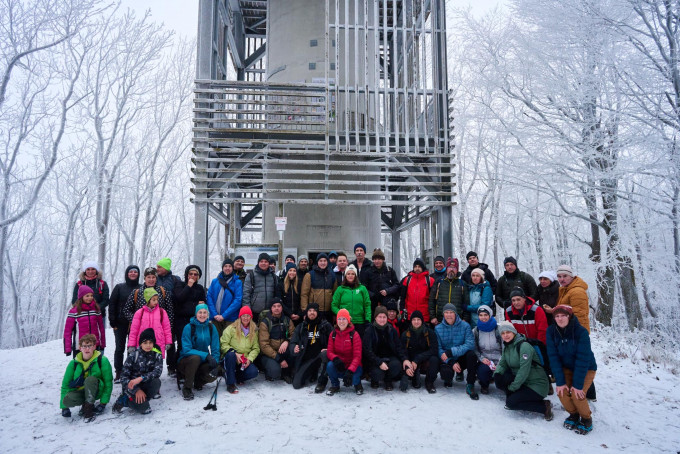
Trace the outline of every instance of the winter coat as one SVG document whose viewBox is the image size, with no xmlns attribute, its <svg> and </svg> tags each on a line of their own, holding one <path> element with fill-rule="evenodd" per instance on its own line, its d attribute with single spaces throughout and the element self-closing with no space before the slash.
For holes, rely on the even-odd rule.
<svg viewBox="0 0 680 454">
<path fill-rule="evenodd" d="M 357 270 L 360 283 L 365 285 L 369 280 L 368 274 L 373 265 L 372 261 L 366 256 L 363 263 L 363 267 L 359 268 L 358 262 L 356 259 L 350 263 L 350 264 L 355 266 Z"/>
<path fill-rule="evenodd" d="M 200 268 L 196 265 L 190 265 L 185 270 L 185 280 L 176 283 L 173 292 L 174 313 L 176 321 L 174 325 L 176 333 L 181 336 L 183 329 L 189 322 L 196 312 L 195 308 L 199 302 L 206 302 L 206 292 L 204 287 L 196 281 L 192 286 L 187 286 L 188 278 L 188 273 L 191 268 L 195 268 L 199 270 L 199 276 L 201 273 Z"/>
<path fill-rule="evenodd" d="M 559 290 L 560 286 L 558 281 L 552 281 L 550 285 L 545 288 L 538 284 L 538 301 L 539 306 L 543 308 L 544 305 L 548 305 L 549 307 L 553 308 L 557 305 L 557 301 L 559 297 Z M 545 313 L 549 324 L 550 325 L 554 323 L 553 319 L 552 314 Z"/>
<path fill-rule="evenodd" d="M 325 318 L 318 317 L 313 321 L 305 320 L 296 327 L 291 338 L 290 344 L 293 348 L 297 345 L 302 351 L 302 355 L 303 361 L 307 359 L 315 358 L 322 350 L 327 348 L 328 340 L 333 328 Z"/>
<path fill-rule="evenodd" d="M 97 309 L 95 299 L 88 304 L 83 303 L 81 307 L 81 312 L 79 315 L 75 306 L 70 309 L 67 315 L 63 336 L 64 344 L 64 352 L 70 354 L 75 346 L 72 343 L 72 334 L 77 328 L 78 334 L 78 340 L 87 334 L 93 334 L 97 339 L 97 347 L 106 348 L 105 330 L 102 315 Z"/>
<path fill-rule="evenodd" d="M 509 391 L 514 392 L 518 390 L 522 385 L 526 386 L 534 391 L 542 397 L 547 397 L 549 384 L 545 371 L 538 361 L 537 355 L 533 346 L 524 340 L 523 336 L 518 333 L 510 343 L 505 345 L 501 358 L 496 368 L 495 374 L 501 375 L 509 368 L 515 377 L 514 381 L 507 387 Z"/>
<path fill-rule="evenodd" d="M 157 275 L 157 281 L 156 285 L 161 286 L 167 290 L 171 294 L 173 294 L 174 288 L 182 282 L 180 278 L 173 274 L 171 270 L 168 270 L 165 276 Z"/>
<path fill-rule="evenodd" d="M 298 315 L 302 318 L 305 315 L 301 309 L 301 294 L 302 280 L 297 277 L 291 282 L 286 276 L 280 284 L 280 291 L 282 298 L 283 313 L 289 317 L 294 314 Z"/>
<path fill-rule="evenodd" d="M 134 265 L 126 267 L 124 281 L 126 282 L 115 285 L 111 293 L 109 303 L 109 320 L 112 328 L 118 328 L 127 329 L 129 323 L 124 314 L 124 308 L 128 298 L 133 291 L 135 289 L 139 287 L 139 277 L 133 281 L 128 278 L 128 272 L 133 268 L 139 268 Z"/>
<path fill-rule="evenodd" d="M 507 308 L 505 312 L 506 320 L 512 323 L 518 333 L 523 335 L 527 338 L 538 339 L 545 345 L 546 341 L 547 319 L 545 313 L 541 307 L 528 297 L 523 310 L 519 311 L 515 309 L 512 305 Z"/>
<path fill-rule="evenodd" d="M 142 376 L 142 383 L 148 382 L 156 378 L 160 378 L 163 368 L 163 357 L 161 351 L 155 346 L 151 351 L 145 352 L 141 347 L 137 347 L 135 351 L 128 355 L 125 361 L 121 375 L 121 384 L 124 392 L 128 390 L 128 383 L 132 380 Z"/>
<path fill-rule="evenodd" d="M 423 313 L 424 322 L 430 322 L 429 306 L 428 301 L 430 297 L 431 288 L 434 286 L 434 278 L 430 277 L 427 271 L 416 273 L 412 271 L 401 281 L 401 298 L 404 303 L 404 309 L 406 312 L 406 318 L 410 320 L 410 314 L 417 310 Z"/>
<path fill-rule="evenodd" d="M 336 280 L 338 286 L 342 285 L 342 283 L 344 279 L 344 272 L 339 270 L 338 266 L 333 267 L 333 272 L 335 276 Z"/>
<path fill-rule="evenodd" d="M 249 361 L 255 361 L 260 352 L 257 327 L 251 319 L 249 327 L 249 332 L 247 336 L 242 332 L 240 319 L 238 319 L 225 329 L 220 339 L 220 346 L 221 358 L 229 351 L 232 350 L 238 353 L 246 356 Z"/>
<path fill-rule="evenodd" d="M 437 270 L 435 267 L 430 274 L 430 276 L 435 280 L 435 284 L 436 283 L 446 278 L 447 274 L 447 272 L 446 268 L 441 269 L 443 270 Z"/>
<path fill-rule="evenodd" d="M 343 332 L 336 326 L 329 336 L 327 354 L 328 360 L 332 362 L 336 357 L 340 358 L 343 362 L 346 368 L 354 373 L 362 363 L 362 342 L 361 337 L 356 331 L 351 321 L 347 327 Z M 335 339 L 332 338 L 335 333 Z"/>
<path fill-rule="evenodd" d="M 245 283 L 245 280 L 248 274 L 245 270 L 246 269 L 235 270 L 234 268 L 234 273 L 242 283 L 242 284 Z"/>
<path fill-rule="evenodd" d="M 479 263 L 476 267 L 468 266 L 462 274 L 461 279 L 468 285 L 472 284 L 471 273 L 475 268 L 479 268 L 484 271 L 485 275 L 485 281 L 488 282 L 493 292 L 495 293 L 497 286 L 497 281 L 493 273 L 489 268 L 487 264 L 483 263 Z"/>
<path fill-rule="evenodd" d="M 388 323 L 392 325 L 397 331 L 400 336 L 410 325 L 410 323 L 402 318 L 398 314 L 396 318 L 390 320 L 388 316 Z"/>
<path fill-rule="evenodd" d="M 477 327 L 473 329 L 473 336 L 475 340 L 475 354 L 480 362 L 485 358 L 496 363 L 497 365 L 502 355 L 503 343 L 498 326 L 492 331 L 485 332 L 480 330 Z"/>
<path fill-rule="evenodd" d="M 289 340 L 293 333 L 295 328 L 293 322 L 286 316 L 276 317 L 270 312 L 260 321 L 258 335 L 261 354 L 275 360 L 280 362 L 284 359 L 277 351 L 283 343 Z"/>
<path fill-rule="evenodd" d="M 196 355 L 201 358 L 201 362 L 205 362 L 209 354 L 218 362 L 220 358 L 220 339 L 216 327 L 206 320 L 203 324 L 197 320 L 196 317 L 192 317 L 189 322 L 184 328 L 182 332 L 182 349 L 178 358 L 178 361 L 191 355 Z M 194 328 L 194 336 L 192 336 L 192 325 Z"/>
<path fill-rule="evenodd" d="M 365 286 L 360 284 L 359 286 L 354 288 L 344 285 L 338 287 L 333 295 L 332 304 L 332 310 L 336 315 L 340 309 L 347 309 L 354 324 L 361 324 L 370 322 L 372 314 L 371 307 L 371 302 L 368 291 Z"/>
<path fill-rule="evenodd" d="M 172 333 L 168 315 L 164 309 L 157 305 L 152 309 L 145 305 L 135 313 L 130 327 L 130 331 L 128 341 L 128 347 L 135 347 L 139 346 L 139 337 L 144 330 L 148 328 L 152 328 L 156 338 L 156 344 L 160 347 L 163 358 L 165 357 L 165 346 L 172 343 Z"/>
<path fill-rule="evenodd" d="M 73 388 L 69 386 L 72 381 L 77 379 L 85 373 L 85 378 L 92 376 L 97 377 L 99 382 L 98 392 L 96 397 L 102 404 L 106 404 L 110 401 L 110 397 L 112 392 L 113 380 L 112 369 L 109 361 L 100 351 L 94 351 L 93 355 L 87 362 L 82 359 L 82 351 L 76 355 L 75 359 L 71 360 L 65 371 L 62 381 L 60 403 L 60 408 L 66 408 L 63 404 L 63 400 L 67 393 L 76 389 L 81 390 L 85 387 Z M 96 359 L 101 356 L 100 360 Z"/>
<path fill-rule="evenodd" d="M 440 321 L 443 319 L 443 307 L 449 303 L 454 305 L 456 310 L 457 315 L 468 321 L 470 314 L 463 309 L 469 305 L 469 292 L 466 284 L 457 277 L 452 279 L 446 278 L 436 282 L 430 292 L 428 305 L 429 319 L 436 318 Z"/>
<path fill-rule="evenodd" d="M 493 292 L 489 283 L 486 281 L 479 284 L 472 284 L 468 285 L 469 296 L 469 300 L 468 304 L 463 306 L 463 310 L 469 314 L 469 318 L 471 322 L 471 326 L 476 326 L 478 319 L 477 311 L 481 305 L 486 305 L 490 307 L 494 307 L 493 296 Z"/>
<path fill-rule="evenodd" d="M 365 330 L 362 340 L 362 356 L 364 364 L 368 367 L 377 367 L 386 359 L 394 357 L 398 358 L 401 363 L 406 359 L 406 357 L 399 338 L 398 332 L 388 323 L 382 329 L 371 323 Z"/>
<path fill-rule="evenodd" d="M 459 317 L 457 315 L 453 324 L 448 324 L 444 318 L 441 323 L 436 325 L 435 330 L 438 340 L 438 356 L 441 356 L 443 352 L 448 356 L 446 363 L 452 363 L 469 351 L 474 351 L 475 345 L 470 325 Z"/>
<path fill-rule="evenodd" d="M 559 288 L 559 294 L 558 305 L 567 305 L 572 307 L 573 313 L 578 319 L 581 325 L 590 333 L 589 314 L 589 303 L 587 291 L 588 289 L 588 284 L 579 277 L 577 275 L 572 282 L 568 286 Z"/>
<path fill-rule="evenodd" d="M 213 279 L 207 293 L 207 297 L 206 302 L 208 306 L 210 314 L 210 320 L 213 320 L 216 315 L 220 315 L 228 322 L 232 322 L 236 320 L 242 306 L 243 290 L 243 284 L 239 278 L 234 274 L 228 277 L 220 272 L 217 278 Z"/>
<path fill-rule="evenodd" d="M 74 305 L 77 299 L 78 289 L 83 285 L 89 286 L 94 292 L 94 298 L 102 310 L 102 315 L 106 316 L 106 308 L 108 307 L 110 298 L 109 288 L 107 283 L 102 278 L 102 273 L 98 272 L 96 278 L 91 280 L 86 279 L 85 273 L 81 272 L 79 275 L 79 279 L 75 285 L 73 291 L 71 305 Z"/>
<path fill-rule="evenodd" d="M 419 365 L 424 361 L 426 361 L 433 357 L 438 357 L 438 341 L 436 333 L 432 329 L 425 325 L 416 331 L 413 327 L 409 327 L 401 336 L 401 342 L 402 348 L 408 360 L 412 361 Z"/>
<path fill-rule="evenodd" d="M 547 333 L 547 351 L 555 381 L 557 386 L 562 386 L 566 384 L 563 368 L 570 369 L 573 373 L 572 387 L 582 390 L 587 372 L 591 370 L 597 370 L 597 364 L 591 348 L 589 332 L 579 323 L 578 317 L 573 316 L 567 326 L 563 329 L 554 324 L 549 327 Z"/>
<path fill-rule="evenodd" d="M 400 283 L 395 271 L 390 267 L 384 264 L 380 269 L 374 266 L 366 268 L 366 273 L 367 282 L 360 281 L 366 286 L 371 302 L 372 313 L 378 305 L 384 305 L 390 299 L 399 299 Z M 379 291 L 385 290 L 388 295 L 384 296 Z"/>
<path fill-rule="evenodd" d="M 337 288 L 337 282 L 334 275 L 328 267 L 322 270 L 315 264 L 312 270 L 306 274 L 302 281 L 301 296 L 301 311 L 305 311 L 309 303 L 314 302 L 318 304 L 320 312 L 327 312 L 331 311 L 334 290 Z"/>
<path fill-rule="evenodd" d="M 144 283 L 132 291 L 128 297 L 123 310 L 126 319 L 130 323 L 132 323 L 133 317 L 138 310 L 146 305 L 146 304 L 143 294 L 147 287 Z M 174 306 L 172 302 L 172 295 L 163 286 L 156 285 L 154 288 L 158 294 L 158 298 L 159 302 L 158 306 L 166 311 L 171 326 L 173 326 L 174 318 Z"/>
<path fill-rule="evenodd" d="M 264 310 L 268 309 L 271 305 L 271 300 L 275 297 L 280 297 L 278 283 L 278 279 L 274 273 L 268 269 L 263 271 L 259 267 L 255 267 L 254 270 L 250 271 L 243 284 L 243 295 L 242 306 L 249 306 L 254 314 L 258 314 Z"/>
<path fill-rule="evenodd" d="M 515 287 L 519 287 L 523 289 L 526 296 L 536 300 L 538 291 L 536 282 L 532 276 L 525 272 L 517 270 L 513 273 L 505 272 L 498 280 L 496 291 L 496 302 L 504 308 L 509 306 L 511 301 L 510 294 Z"/>
</svg>

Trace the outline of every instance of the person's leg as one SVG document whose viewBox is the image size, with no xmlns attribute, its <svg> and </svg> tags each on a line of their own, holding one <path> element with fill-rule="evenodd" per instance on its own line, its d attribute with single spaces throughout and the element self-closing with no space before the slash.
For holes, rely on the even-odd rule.
<svg viewBox="0 0 680 454">
<path fill-rule="evenodd" d="M 431 356 L 428 360 L 418 366 L 419 372 L 423 370 L 426 372 L 426 384 L 434 384 L 438 374 L 439 370 L 439 366 L 440 360 L 435 356 Z"/>
<path fill-rule="evenodd" d="M 127 324 L 123 324 L 125 325 L 114 330 L 115 343 L 114 362 L 114 366 L 116 377 L 119 377 L 122 371 L 124 362 L 124 355 L 126 347 L 126 342 L 128 335 L 128 328 Z"/>
<path fill-rule="evenodd" d="M 379 366 L 380 365 L 372 365 L 370 366 L 369 367 L 369 374 L 371 381 L 371 385 L 372 385 L 376 384 L 385 379 L 385 371 L 381 370 Z"/>
<path fill-rule="evenodd" d="M 355 387 L 356 386 L 361 384 L 361 379 L 363 372 L 362 368 L 360 365 L 354 373 L 353 374 L 352 383 Z"/>
<path fill-rule="evenodd" d="M 330 379 L 331 385 L 332 387 L 339 388 L 340 386 L 340 382 L 339 377 L 340 375 L 332 361 L 328 361 L 326 367 L 327 374 L 329 379 Z"/>
<path fill-rule="evenodd" d="M 535 412 L 543 414 L 546 412 L 546 406 L 544 402 L 544 398 L 534 391 L 526 386 L 523 385 L 515 392 L 510 393 L 506 398 L 506 405 L 513 410 L 523 410 Z"/>
<path fill-rule="evenodd" d="M 82 405 L 85 401 L 85 390 L 72 390 L 67 393 L 64 397 L 62 404 L 66 407 L 70 408 Z"/>
<path fill-rule="evenodd" d="M 478 359 L 473 351 L 467 351 L 463 357 L 459 358 L 458 362 L 462 370 L 467 370 L 467 384 L 474 384 L 476 380 L 476 375 Z"/>
<path fill-rule="evenodd" d="M 483 363 L 479 361 L 476 371 L 481 387 L 484 389 L 488 388 L 490 384 L 493 371 L 491 371 L 490 367 Z"/>
<path fill-rule="evenodd" d="M 90 376 L 85 379 L 84 384 L 84 398 L 87 403 L 94 404 L 97 398 L 99 387 L 99 379 L 95 376 Z"/>
<path fill-rule="evenodd" d="M 587 398 L 581 400 L 572 395 L 571 399 L 577 411 L 582 419 L 590 419 L 592 415 Z M 591 370 L 587 372 L 584 382 L 583 391 L 587 394 L 587 390 L 591 387 L 596 374 L 596 371 Z"/>
<path fill-rule="evenodd" d="M 321 357 L 316 357 L 301 364 L 297 369 L 293 378 L 293 385 L 294 389 L 299 389 L 306 385 L 309 380 L 318 370 L 321 365 Z"/>
<path fill-rule="evenodd" d="M 243 382 L 250 380 L 257 377 L 259 373 L 258 369 L 255 365 L 251 363 L 243 372 L 242 370 L 242 376 Z"/>
<path fill-rule="evenodd" d="M 588 389 L 586 396 L 586 398 L 590 400 L 595 401 L 597 400 L 595 386 L 595 384 L 594 381 Z"/>
<path fill-rule="evenodd" d="M 386 378 L 392 381 L 396 381 L 399 380 L 402 374 L 402 364 L 397 357 L 391 357 L 388 366 L 387 376 Z"/>
<path fill-rule="evenodd" d="M 203 361 L 198 368 L 195 375 L 194 383 L 194 387 L 198 389 L 198 388 L 203 386 L 208 383 L 210 383 L 216 380 L 216 377 L 210 374 L 211 370 L 209 363 Z"/>
<path fill-rule="evenodd" d="M 161 379 L 155 378 L 147 382 L 141 384 L 136 388 L 143 391 L 146 395 L 146 399 L 141 403 L 137 403 L 133 392 L 131 402 L 130 400 L 128 404 L 130 408 L 142 414 L 146 413 L 150 410 L 150 406 L 149 402 L 153 396 L 159 393 L 161 385 Z"/>
<path fill-rule="evenodd" d="M 195 379 L 197 371 L 201 363 L 201 358 L 197 355 L 191 355 L 181 359 L 178 364 L 178 372 L 184 376 L 184 387 L 190 389 L 194 386 Z"/>
<path fill-rule="evenodd" d="M 268 380 L 277 380 L 281 378 L 282 370 L 279 362 L 269 357 L 262 355 L 260 358 L 261 365 L 264 370 L 265 374 L 265 378 Z"/>
<path fill-rule="evenodd" d="M 236 367 L 240 367 L 240 365 L 237 365 L 237 359 L 234 351 L 228 351 L 225 355 L 223 359 L 223 368 L 225 372 L 226 385 L 232 385 L 236 384 L 236 374 L 235 376 Z"/>
<path fill-rule="evenodd" d="M 172 342 L 168 350 L 166 350 L 166 363 L 169 376 L 174 376 L 176 372 L 177 361 L 176 360 L 176 350 L 174 342 L 176 340 L 173 332 L 172 338 Z"/>
<path fill-rule="evenodd" d="M 510 369 L 508 367 L 503 374 L 494 374 L 493 376 L 497 389 L 508 392 L 507 387 L 513 382 L 515 378 Z"/>
<path fill-rule="evenodd" d="M 443 363 L 442 363 L 439 368 L 440 373 L 441 377 L 444 382 L 445 386 L 451 386 L 454 375 L 454 372 L 451 364 Z"/>
</svg>

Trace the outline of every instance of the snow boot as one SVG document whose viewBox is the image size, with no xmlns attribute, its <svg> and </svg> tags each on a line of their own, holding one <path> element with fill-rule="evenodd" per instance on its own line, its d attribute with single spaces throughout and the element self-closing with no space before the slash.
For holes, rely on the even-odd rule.
<svg viewBox="0 0 680 454">
<path fill-rule="evenodd" d="M 364 391 L 363 387 L 361 383 L 355 385 L 355 391 L 356 395 L 363 395 Z"/>
<path fill-rule="evenodd" d="M 444 387 L 447 388 L 451 388 L 453 386 L 452 381 L 444 381 Z"/>
<path fill-rule="evenodd" d="M 227 391 L 231 394 L 237 394 L 239 391 L 236 385 L 234 384 L 228 384 L 227 387 Z"/>
<path fill-rule="evenodd" d="M 385 390 L 387 391 L 391 391 L 394 389 L 393 384 L 391 380 L 385 380 Z"/>
<path fill-rule="evenodd" d="M 425 382 L 425 387 L 427 391 L 429 394 L 433 394 L 436 393 L 436 390 L 433 383 L 429 382 Z"/>
<path fill-rule="evenodd" d="M 549 385 L 549 388 L 548 395 L 553 395 L 554 393 L 554 388 L 551 382 Z"/>
<path fill-rule="evenodd" d="M 455 374 L 455 381 L 458 382 L 462 382 L 464 380 L 464 376 L 463 372 L 460 372 Z"/>
<path fill-rule="evenodd" d="M 327 396 L 332 396 L 339 392 L 340 390 L 340 388 L 335 386 L 331 386 L 326 393 Z"/>
<path fill-rule="evenodd" d="M 97 414 L 101 414 L 105 411 L 106 405 L 107 404 L 102 404 L 100 401 L 100 403 L 94 406 L 94 412 Z"/>
<path fill-rule="evenodd" d="M 586 397 L 589 401 L 593 402 L 597 402 L 595 383 L 593 382 L 589 388 L 586 393 Z"/>
<path fill-rule="evenodd" d="M 324 383 L 318 383 L 315 388 L 314 391 L 314 392 L 318 394 L 323 393 L 326 387 L 326 384 Z"/>
<path fill-rule="evenodd" d="M 544 418 L 546 421 L 550 421 L 553 419 L 552 404 L 549 400 L 544 400 L 545 406 Z"/>
<path fill-rule="evenodd" d="M 94 413 L 94 406 L 92 403 L 86 402 L 82 405 L 82 412 L 84 420 L 87 423 L 91 422 L 95 420 L 96 416 Z"/>
<path fill-rule="evenodd" d="M 481 394 L 488 395 L 489 393 L 489 387 L 487 386 L 481 386 Z"/>
<path fill-rule="evenodd" d="M 592 431 L 593 429 L 592 418 L 581 418 L 580 422 L 577 426 L 576 429 L 576 433 L 580 434 L 581 435 L 586 435 Z"/>
<path fill-rule="evenodd" d="M 408 388 L 409 377 L 405 374 L 401 376 L 400 383 L 400 390 L 403 392 L 407 392 Z"/>
<path fill-rule="evenodd" d="M 68 418 L 69 418 L 72 416 L 71 412 L 69 408 L 64 408 L 61 413 L 63 417 Z"/>
<path fill-rule="evenodd" d="M 183 387 L 182 391 L 183 399 L 187 401 L 189 401 L 194 399 L 194 395 L 191 389 L 184 387 Z"/>
<path fill-rule="evenodd" d="M 162 397 L 160 393 L 156 393 L 153 397 L 152 395 L 152 399 L 160 399 Z"/>
<path fill-rule="evenodd" d="M 112 412 L 117 413 L 121 413 L 123 408 L 129 406 L 127 405 L 128 401 L 125 395 L 126 394 L 121 394 L 114 404 L 112 410 Z"/>
<path fill-rule="evenodd" d="M 378 389 L 379 387 L 379 381 L 375 380 L 371 380 L 370 385 L 371 388 L 374 389 Z"/>
<path fill-rule="evenodd" d="M 286 384 L 291 385 L 293 381 L 292 377 L 290 375 L 286 374 L 285 373 L 282 377 L 283 380 Z"/>
<path fill-rule="evenodd" d="M 120 384 L 121 380 L 121 372 L 118 370 L 117 369 L 115 373 L 114 384 Z"/>
<path fill-rule="evenodd" d="M 566 418 L 563 424 L 564 427 L 569 430 L 575 430 L 577 427 L 580 421 L 580 417 L 578 413 L 573 413 L 575 414 L 570 414 L 570 416 Z"/>
<path fill-rule="evenodd" d="M 474 384 L 467 384 L 466 388 L 466 392 L 472 400 L 479 400 L 479 396 L 476 392 L 474 388 Z"/>
<path fill-rule="evenodd" d="M 415 389 L 420 389 L 422 385 L 421 384 L 420 374 L 416 370 L 416 374 L 412 379 L 412 385 L 414 388 Z"/>
</svg>

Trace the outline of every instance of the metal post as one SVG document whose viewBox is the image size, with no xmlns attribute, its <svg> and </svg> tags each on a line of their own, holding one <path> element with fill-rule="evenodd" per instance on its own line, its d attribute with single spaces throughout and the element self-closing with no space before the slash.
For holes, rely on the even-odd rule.
<svg viewBox="0 0 680 454">
<path fill-rule="evenodd" d="M 278 258 L 277 262 L 279 265 L 280 270 L 284 261 L 283 259 L 284 237 L 284 231 L 278 231 L 279 238 L 278 245 Z M 283 218 L 284 214 L 284 207 L 283 203 L 278 203 L 278 216 Z"/>
</svg>

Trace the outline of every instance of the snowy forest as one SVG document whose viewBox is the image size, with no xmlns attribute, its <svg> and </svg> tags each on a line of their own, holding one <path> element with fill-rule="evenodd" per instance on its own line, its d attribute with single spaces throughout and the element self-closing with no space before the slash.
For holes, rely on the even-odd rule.
<svg viewBox="0 0 680 454">
<path fill-rule="evenodd" d="M 471 249 L 500 276 L 505 255 L 517 257 L 519 268 L 534 275 L 567 262 L 589 283 L 591 312 L 599 330 L 635 333 L 641 339 L 679 338 L 677 310 L 680 304 L 680 73 L 680 2 L 676 0 L 515 0 L 479 17 L 452 4 L 447 7 L 449 85 L 457 184 L 454 212 L 454 251 L 443 252 L 462 260 Z M 147 266 L 168 255 L 182 267 L 192 261 L 193 207 L 190 201 L 191 117 L 196 41 L 178 36 L 150 18 L 97 0 L 1 0 L 0 5 L 0 307 L 0 344 L 4 349 L 33 345 L 59 337 L 76 277 L 84 260 L 98 260 L 110 285 L 121 282 L 126 265 Z M 676 362 L 677 348 L 668 348 L 655 359 Z"/>
</svg>

